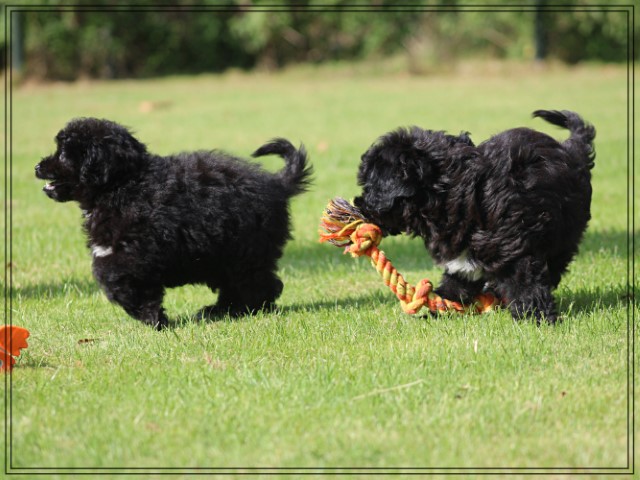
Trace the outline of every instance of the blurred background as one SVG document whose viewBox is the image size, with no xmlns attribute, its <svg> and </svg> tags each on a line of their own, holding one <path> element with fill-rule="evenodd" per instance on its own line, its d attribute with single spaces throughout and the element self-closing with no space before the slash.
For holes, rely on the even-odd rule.
<svg viewBox="0 0 640 480">
<path fill-rule="evenodd" d="M 177 74 L 223 72 L 230 69 L 275 71 L 300 63 L 315 64 L 369 60 L 394 59 L 396 68 L 418 76 L 457 68 L 458 63 L 474 59 L 575 63 L 582 62 L 626 62 L 629 55 L 629 11 L 603 8 L 584 0 L 564 0 L 561 7 L 548 0 L 526 0 L 515 6 L 493 0 L 491 9 L 481 5 L 474 11 L 472 2 L 435 0 L 409 3 L 410 8 L 400 12 L 396 1 L 382 0 L 356 4 L 363 8 L 351 8 L 353 0 L 298 1 L 290 9 L 269 8 L 273 0 L 235 0 L 224 5 L 212 0 L 173 0 L 169 8 L 148 0 L 137 0 L 135 13 L 128 5 L 105 0 L 75 3 L 74 7 L 65 6 L 62 0 L 45 0 L 22 11 L 12 11 L 10 25 L 12 64 L 20 79 L 39 81 L 71 81 L 81 79 L 145 78 Z"/>
</svg>

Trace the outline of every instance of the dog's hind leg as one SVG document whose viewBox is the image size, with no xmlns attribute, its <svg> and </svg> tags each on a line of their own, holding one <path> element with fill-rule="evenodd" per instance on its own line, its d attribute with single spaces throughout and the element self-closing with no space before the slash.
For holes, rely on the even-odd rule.
<svg viewBox="0 0 640 480">
<path fill-rule="evenodd" d="M 280 296 L 283 289 L 283 283 L 272 270 L 260 270 L 253 272 L 247 272 L 229 279 L 219 289 L 218 303 L 214 306 L 205 308 L 202 312 L 204 316 L 214 316 L 228 313 L 231 317 L 246 314 L 252 314 L 260 310 L 274 308 L 276 299 Z"/>
<path fill-rule="evenodd" d="M 555 302 L 551 293 L 551 282 L 546 261 L 532 257 L 524 257 L 517 262 L 506 276 L 504 274 L 495 279 L 497 294 L 508 302 L 508 307 L 515 319 L 533 317 L 538 324 L 545 322 L 552 324 L 556 322 L 557 316 Z"/>
</svg>

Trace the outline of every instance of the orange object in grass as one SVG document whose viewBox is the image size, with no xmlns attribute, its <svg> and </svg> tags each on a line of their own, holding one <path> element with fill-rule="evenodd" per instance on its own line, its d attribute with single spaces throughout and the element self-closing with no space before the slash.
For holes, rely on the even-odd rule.
<svg viewBox="0 0 640 480">
<path fill-rule="evenodd" d="M 0 326 L 0 371 L 10 372 L 15 364 L 16 361 L 14 357 L 20 356 L 21 350 L 28 347 L 27 339 L 31 333 L 28 330 L 22 327 L 10 325 Z"/>
</svg>

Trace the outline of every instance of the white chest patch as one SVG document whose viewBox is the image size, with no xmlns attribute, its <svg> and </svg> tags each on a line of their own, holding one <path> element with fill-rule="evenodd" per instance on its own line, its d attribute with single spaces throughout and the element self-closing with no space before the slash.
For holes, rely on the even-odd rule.
<svg viewBox="0 0 640 480">
<path fill-rule="evenodd" d="M 468 253 L 466 250 L 457 258 L 445 263 L 445 269 L 447 273 L 453 274 L 457 274 L 471 281 L 476 281 L 482 278 L 484 273 L 482 269 L 471 260 L 468 257 Z"/>
<path fill-rule="evenodd" d="M 97 258 L 105 257 L 109 255 L 113 254 L 113 248 L 111 247 L 106 247 L 98 245 L 92 245 L 91 249 L 92 253 L 93 256 Z"/>
</svg>

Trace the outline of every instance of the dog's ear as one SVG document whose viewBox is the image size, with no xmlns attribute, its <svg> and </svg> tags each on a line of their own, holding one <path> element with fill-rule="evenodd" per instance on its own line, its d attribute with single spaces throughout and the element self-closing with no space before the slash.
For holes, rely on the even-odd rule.
<svg viewBox="0 0 640 480">
<path fill-rule="evenodd" d="M 380 142 L 372 146 L 362 155 L 358 176 L 358 184 L 365 188 L 367 200 L 370 207 L 380 211 L 388 211 L 393 208 L 395 202 L 401 198 L 409 198 L 415 195 L 418 187 L 415 171 L 416 163 L 409 149 L 399 148 L 395 142 L 383 138 Z"/>
<path fill-rule="evenodd" d="M 418 183 L 424 188 L 436 191 L 448 188 L 450 182 L 454 180 L 455 173 L 467 167 L 467 160 L 477 155 L 477 150 L 467 131 L 456 136 L 440 131 L 425 130 L 416 135 L 415 148 L 418 153 L 414 163 L 413 173 Z"/>
<path fill-rule="evenodd" d="M 85 149 L 85 157 L 80 172 L 80 181 L 87 186 L 99 187 L 120 181 L 125 181 L 138 171 L 142 162 L 146 155 L 146 147 L 131 136 L 124 137 L 112 136 L 91 142 Z"/>
<path fill-rule="evenodd" d="M 105 150 L 93 142 L 87 149 L 86 148 L 84 162 L 82 164 L 80 172 L 80 182 L 88 186 L 101 186 L 107 183 L 109 178 L 108 171 L 110 161 L 110 157 Z"/>
</svg>

